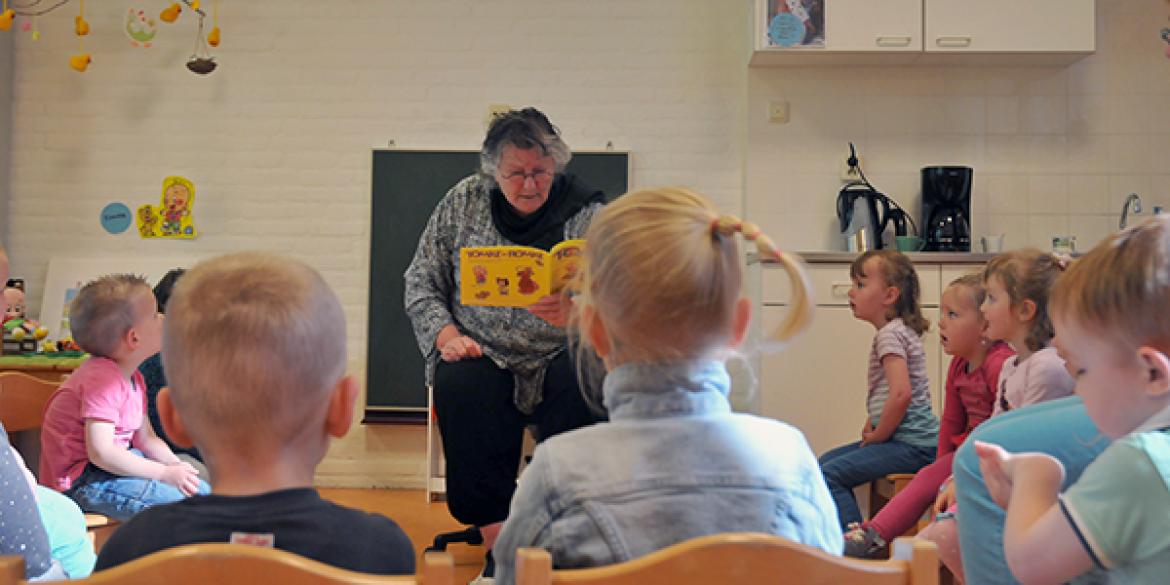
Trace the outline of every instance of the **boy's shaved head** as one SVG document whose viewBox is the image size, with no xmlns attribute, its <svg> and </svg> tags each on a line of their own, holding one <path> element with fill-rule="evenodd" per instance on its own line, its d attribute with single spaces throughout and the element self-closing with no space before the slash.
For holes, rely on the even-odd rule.
<svg viewBox="0 0 1170 585">
<path fill-rule="evenodd" d="M 346 368 L 345 319 L 338 299 L 319 274 L 303 262 L 265 253 L 235 253 L 200 263 L 182 277 L 169 300 L 163 335 L 163 362 L 175 406 L 197 443 L 230 444 L 244 448 L 258 439 L 278 444 L 323 419 L 332 388 L 343 376 Z"/>
</svg>

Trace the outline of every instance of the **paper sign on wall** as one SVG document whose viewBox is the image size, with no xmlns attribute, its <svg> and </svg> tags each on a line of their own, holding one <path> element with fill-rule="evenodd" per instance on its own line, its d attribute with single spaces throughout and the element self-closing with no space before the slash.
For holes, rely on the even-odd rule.
<svg viewBox="0 0 1170 585">
<path fill-rule="evenodd" d="M 195 187 L 191 181 L 183 177 L 169 176 L 164 179 L 160 206 L 156 207 L 148 204 L 139 207 L 136 215 L 137 225 L 142 238 L 194 239 L 198 234 L 192 216 L 193 201 L 195 197 Z"/>
</svg>

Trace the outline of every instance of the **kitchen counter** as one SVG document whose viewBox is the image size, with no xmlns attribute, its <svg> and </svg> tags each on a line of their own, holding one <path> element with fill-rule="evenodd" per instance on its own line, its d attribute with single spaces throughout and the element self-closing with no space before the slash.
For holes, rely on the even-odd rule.
<svg viewBox="0 0 1170 585">
<path fill-rule="evenodd" d="M 997 254 L 987 253 L 962 252 L 910 252 L 905 254 L 913 263 L 950 264 L 978 264 L 987 262 Z M 796 252 L 807 264 L 851 263 L 860 253 L 839 251 L 802 251 Z M 748 255 L 748 263 L 755 262 L 758 256 L 754 253 Z M 763 264 L 777 264 L 776 260 L 766 259 Z"/>
</svg>

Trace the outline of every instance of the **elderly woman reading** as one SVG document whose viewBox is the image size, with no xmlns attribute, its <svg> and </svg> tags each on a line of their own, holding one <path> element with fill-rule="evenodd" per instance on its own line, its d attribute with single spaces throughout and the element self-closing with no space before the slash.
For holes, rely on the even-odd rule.
<svg viewBox="0 0 1170 585">
<path fill-rule="evenodd" d="M 525 245 L 547 250 L 563 240 L 582 237 L 604 200 L 602 192 L 591 189 L 564 169 L 572 154 L 544 113 L 531 108 L 498 115 L 491 123 L 482 147 L 480 172 L 458 182 L 437 205 L 421 237 L 413 260 L 405 274 L 405 307 L 427 365 L 447 464 L 446 477 L 449 510 L 457 520 L 480 527 L 489 547 L 508 511 L 516 479 L 525 425 L 535 425 L 538 440 L 596 422 L 600 418 L 588 408 L 580 392 L 564 329 L 568 302 L 560 296 L 547 296 L 528 308 L 468 306 L 460 304 L 459 249 L 472 246 Z"/>
</svg>

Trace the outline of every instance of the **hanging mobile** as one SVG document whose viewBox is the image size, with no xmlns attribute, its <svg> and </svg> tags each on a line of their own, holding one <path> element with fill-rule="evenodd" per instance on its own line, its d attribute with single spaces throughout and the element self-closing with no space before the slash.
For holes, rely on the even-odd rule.
<svg viewBox="0 0 1170 585">
<path fill-rule="evenodd" d="M 212 47 L 218 47 L 220 43 L 221 32 L 218 23 L 218 14 L 219 0 L 215 0 L 212 8 L 213 18 L 213 27 L 210 33 L 208 34 L 207 39 L 208 44 Z"/>
<path fill-rule="evenodd" d="M 202 75 L 207 75 L 216 69 L 217 65 L 210 53 L 206 38 L 204 36 L 204 25 L 205 15 L 202 11 L 198 11 L 199 21 L 194 51 L 191 57 L 186 64 L 187 68 L 194 73 Z"/>
<path fill-rule="evenodd" d="M 85 0 L 80 0 L 80 6 L 79 13 L 75 18 L 75 33 L 79 39 L 79 46 L 80 50 L 79 54 L 70 57 L 69 62 L 70 67 L 79 72 L 85 72 L 92 60 L 89 53 L 85 53 L 83 37 L 89 34 L 89 26 L 84 17 Z"/>
<path fill-rule="evenodd" d="M 7 0 L 3 0 L 3 9 L 0 13 L 0 31 L 7 31 L 12 27 L 15 17 L 15 13 L 14 9 L 8 7 L 8 3 Z"/>
</svg>

